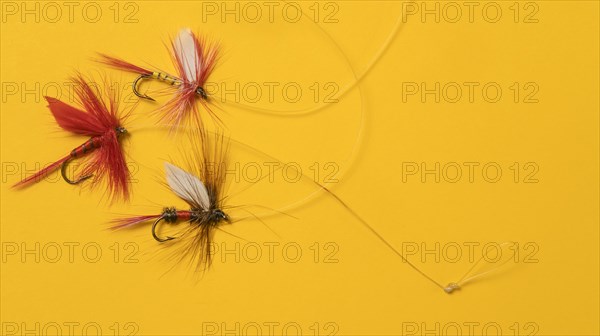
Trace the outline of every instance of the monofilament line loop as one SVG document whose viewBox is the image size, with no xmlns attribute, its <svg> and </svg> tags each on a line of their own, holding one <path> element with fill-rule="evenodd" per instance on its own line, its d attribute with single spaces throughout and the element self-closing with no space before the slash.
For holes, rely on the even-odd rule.
<svg viewBox="0 0 600 336">
<path fill-rule="evenodd" d="M 449 294 L 450 294 L 456 290 L 460 290 L 464 285 L 497 270 L 503 266 L 512 259 L 508 258 L 504 261 L 498 265 L 484 272 L 476 274 L 469 276 L 473 271 L 481 262 L 485 257 L 483 254 L 471 267 L 462 277 L 459 281 L 450 283 L 444 287 L 444 291 Z M 516 242 L 504 242 L 499 245 L 500 247 L 511 246 L 515 246 Z"/>
</svg>

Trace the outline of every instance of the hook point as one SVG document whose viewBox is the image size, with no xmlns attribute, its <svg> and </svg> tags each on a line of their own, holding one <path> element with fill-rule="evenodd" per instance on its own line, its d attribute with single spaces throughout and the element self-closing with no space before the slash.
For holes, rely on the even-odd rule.
<svg viewBox="0 0 600 336">
<path fill-rule="evenodd" d="M 152 235 L 155 240 L 162 243 L 167 241 L 175 239 L 175 237 L 167 236 L 164 238 L 159 237 L 156 232 L 157 231 L 157 227 L 160 222 L 165 219 L 164 217 L 166 216 L 162 215 L 153 223 L 152 228 Z"/>
<path fill-rule="evenodd" d="M 69 163 L 72 161 L 73 157 L 70 157 L 70 158 L 63 162 L 61 166 L 61 174 L 64 180 L 68 183 L 72 185 L 76 185 L 94 176 L 92 175 L 94 174 L 90 174 L 82 176 L 81 176 L 75 180 L 72 180 L 67 177 L 66 172 Z"/>
</svg>

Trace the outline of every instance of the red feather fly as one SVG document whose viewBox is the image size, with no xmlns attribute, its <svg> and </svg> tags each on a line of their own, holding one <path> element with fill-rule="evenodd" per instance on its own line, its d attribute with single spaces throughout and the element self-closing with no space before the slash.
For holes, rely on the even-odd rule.
<svg viewBox="0 0 600 336">
<path fill-rule="evenodd" d="M 129 194 L 128 184 L 129 178 L 129 172 L 119 139 L 127 132 L 121 123 L 127 116 L 119 117 L 118 102 L 115 95 L 109 95 L 108 104 L 98 95 L 94 91 L 80 74 L 73 78 L 75 85 L 75 95 L 83 109 L 78 109 L 52 97 L 45 97 L 49 108 L 59 126 L 63 129 L 73 133 L 91 137 L 88 141 L 74 149 L 69 154 L 57 161 L 45 167 L 33 175 L 22 180 L 13 186 L 18 188 L 27 186 L 39 181 L 62 165 L 61 173 L 66 181 L 74 185 L 93 176 L 92 185 L 100 181 L 104 176 L 108 177 L 107 191 L 110 198 L 121 197 L 128 200 Z M 66 177 L 66 166 L 72 159 L 87 157 L 87 159 L 80 176 L 76 181 L 72 181 Z"/>
<path fill-rule="evenodd" d="M 213 233 L 223 222 L 232 223 L 229 216 L 225 212 L 223 192 L 226 174 L 226 154 L 228 150 L 221 135 L 217 135 L 213 147 L 209 148 L 208 141 L 204 141 L 203 133 L 192 135 L 193 152 L 188 161 L 191 173 L 169 163 L 165 162 L 166 179 L 168 185 L 173 192 L 188 204 L 188 210 L 178 210 L 174 207 L 166 207 L 161 214 L 136 216 L 128 218 L 117 219 L 113 221 L 115 229 L 129 227 L 151 220 L 155 220 L 152 228 L 152 235 L 160 243 L 175 239 L 174 237 L 159 237 L 157 233 L 157 225 L 162 221 L 173 224 L 186 222 L 190 225 L 181 229 L 175 242 L 180 242 L 183 252 L 178 254 L 179 259 L 189 258 L 190 264 L 194 264 L 197 271 L 202 265 L 206 269 L 211 263 L 210 247 Z"/>
<path fill-rule="evenodd" d="M 196 103 L 199 102 L 210 115 L 218 119 L 209 106 L 209 98 L 204 86 L 215 67 L 218 57 L 218 46 L 196 35 L 189 29 L 183 29 L 171 43 L 170 53 L 177 75 L 172 75 L 156 70 L 150 70 L 104 54 L 100 54 L 100 62 L 121 70 L 136 73 L 140 75 L 133 84 L 133 90 L 138 97 L 153 100 L 155 99 L 138 92 L 138 81 L 151 78 L 167 82 L 176 90 L 177 94 L 158 110 L 162 112 L 161 120 L 175 129 L 191 118 L 198 126 L 202 126 L 202 121 L 199 115 L 199 111 Z"/>
</svg>

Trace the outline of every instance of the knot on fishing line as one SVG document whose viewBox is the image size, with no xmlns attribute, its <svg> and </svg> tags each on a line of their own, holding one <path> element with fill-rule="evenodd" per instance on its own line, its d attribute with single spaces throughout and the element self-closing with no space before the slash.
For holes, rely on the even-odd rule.
<svg viewBox="0 0 600 336">
<path fill-rule="evenodd" d="M 461 289 L 461 287 L 456 283 L 449 283 L 444 289 L 445 292 L 449 294 L 451 294 L 453 291 Z"/>
</svg>

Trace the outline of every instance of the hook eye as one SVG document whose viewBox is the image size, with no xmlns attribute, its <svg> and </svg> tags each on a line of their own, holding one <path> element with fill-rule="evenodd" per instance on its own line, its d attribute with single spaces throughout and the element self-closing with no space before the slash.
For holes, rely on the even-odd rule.
<svg viewBox="0 0 600 336">
<path fill-rule="evenodd" d="M 203 87 L 199 86 L 196 89 L 196 94 L 198 94 L 205 100 L 209 99 L 208 98 L 208 96 L 206 92 Z"/>
<path fill-rule="evenodd" d="M 120 126 L 118 127 L 116 127 L 115 130 L 118 136 L 119 135 L 126 135 L 128 133 L 127 129 L 123 128 L 125 127 Z"/>
</svg>

